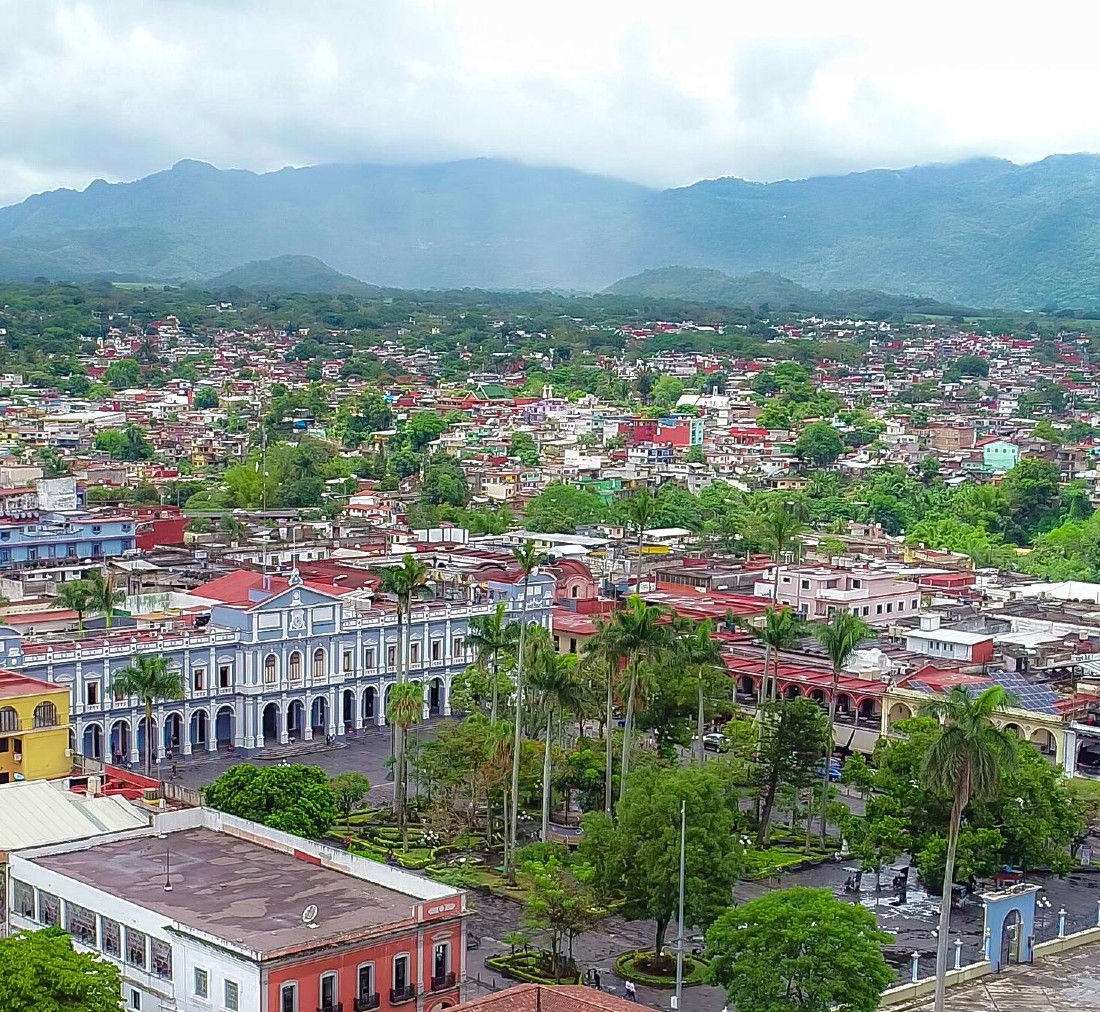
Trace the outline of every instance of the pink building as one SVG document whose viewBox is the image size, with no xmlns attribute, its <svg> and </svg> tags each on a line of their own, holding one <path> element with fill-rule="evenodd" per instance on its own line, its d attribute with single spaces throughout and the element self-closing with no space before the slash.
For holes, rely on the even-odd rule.
<svg viewBox="0 0 1100 1012">
<path fill-rule="evenodd" d="M 837 610 L 852 612 L 872 625 L 887 624 L 896 618 L 919 612 L 920 590 L 916 583 L 898 578 L 895 573 L 867 568 L 841 568 L 825 566 L 781 566 L 776 597 L 777 603 L 787 605 L 808 620 L 825 620 Z M 769 574 L 754 585 L 754 595 L 772 598 L 774 570 Z"/>
</svg>

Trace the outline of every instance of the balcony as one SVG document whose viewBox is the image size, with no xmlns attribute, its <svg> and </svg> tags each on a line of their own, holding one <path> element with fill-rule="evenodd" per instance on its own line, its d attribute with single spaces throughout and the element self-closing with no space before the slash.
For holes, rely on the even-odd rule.
<svg viewBox="0 0 1100 1012">
<path fill-rule="evenodd" d="M 391 988 L 389 993 L 391 1004 L 398 1004 L 414 1000 L 416 997 L 416 987 L 411 985 L 400 988 Z"/>
<path fill-rule="evenodd" d="M 454 971 L 438 976 L 433 976 L 431 980 L 431 989 L 433 992 L 445 990 L 455 987 L 456 983 L 456 975 Z"/>
<path fill-rule="evenodd" d="M 374 993 L 357 997 L 354 1002 L 354 1012 L 372 1012 L 372 1010 L 378 1009 L 380 1004 L 380 994 Z"/>
<path fill-rule="evenodd" d="M 336 1002 L 320 1006 L 317 1008 L 317 1012 L 343 1012 L 343 1004 L 340 1002 Z"/>
</svg>

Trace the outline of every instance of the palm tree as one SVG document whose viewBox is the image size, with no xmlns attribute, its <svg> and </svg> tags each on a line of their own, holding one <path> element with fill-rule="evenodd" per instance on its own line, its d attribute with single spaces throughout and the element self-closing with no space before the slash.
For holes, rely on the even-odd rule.
<svg viewBox="0 0 1100 1012">
<path fill-rule="evenodd" d="M 131 664 L 115 674 L 111 684 L 111 691 L 117 695 L 136 696 L 141 700 L 145 707 L 144 768 L 146 776 L 151 775 L 151 748 L 153 735 L 152 714 L 154 703 L 165 700 L 178 700 L 184 698 L 184 686 L 182 674 L 170 667 L 166 657 L 139 655 L 134 658 Z"/>
<path fill-rule="evenodd" d="M 637 562 L 635 575 L 636 581 L 635 593 L 641 592 L 642 560 L 642 550 L 644 533 L 651 525 L 657 510 L 657 500 L 648 490 L 644 488 L 625 502 L 623 507 L 627 525 L 636 535 Z M 629 593 L 629 568 L 628 566 L 627 583 Z"/>
<path fill-rule="evenodd" d="M 394 597 L 397 605 L 396 612 L 398 637 L 396 682 L 394 689 L 406 682 L 406 663 L 408 643 L 408 618 L 413 597 L 424 593 L 428 577 L 429 567 L 411 554 L 406 554 L 400 565 L 385 568 L 380 574 L 380 589 Z M 394 733 L 395 784 L 394 797 L 394 807 L 399 827 L 405 833 L 408 772 L 406 758 L 406 727 L 391 723 Z"/>
<path fill-rule="evenodd" d="M 106 628 L 111 629 L 114 610 L 125 602 L 125 592 L 120 589 L 116 589 L 114 578 L 110 576 L 105 577 L 102 572 L 97 570 L 90 573 L 84 581 L 88 588 L 88 610 L 102 612 L 105 618 Z"/>
<path fill-rule="evenodd" d="M 422 684 L 418 681 L 397 683 L 389 689 L 386 718 L 391 725 L 399 730 L 402 743 L 406 742 L 409 728 L 419 722 L 423 716 L 424 692 Z M 406 800 L 403 793 L 402 802 L 402 818 L 398 821 L 402 832 L 403 845 L 407 850 L 407 821 L 404 817 Z M 407 768 L 402 768 L 399 772 L 407 792 Z M 401 756 L 403 764 L 407 764 L 407 755 L 403 748 Z"/>
<path fill-rule="evenodd" d="M 466 641 L 476 652 L 478 664 L 486 666 L 491 673 L 492 683 L 490 721 L 495 724 L 499 718 L 499 661 L 502 653 L 515 649 L 518 637 L 518 630 L 515 623 L 509 623 L 506 618 L 506 602 L 502 600 L 497 602 L 493 612 L 488 615 L 472 619 L 469 622 Z"/>
<path fill-rule="evenodd" d="M 697 691 L 697 712 L 696 733 L 693 745 L 693 756 L 701 765 L 705 758 L 703 743 L 707 674 L 723 667 L 719 643 L 713 637 L 713 626 L 710 620 L 682 622 L 673 618 L 673 630 L 676 635 L 672 645 L 672 661 L 695 672 Z"/>
<path fill-rule="evenodd" d="M 57 592 L 54 599 L 56 604 L 63 609 L 77 612 L 78 632 L 83 633 L 84 629 L 84 614 L 92 607 L 90 586 L 83 580 L 75 580 L 62 583 Z"/>
<path fill-rule="evenodd" d="M 748 630 L 765 645 L 765 653 L 763 675 L 758 697 L 758 706 L 768 699 L 778 696 L 778 685 L 779 651 L 798 647 L 806 633 L 806 624 L 799 615 L 788 608 L 771 606 L 764 611 L 764 624 L 760 626 L 748 625 Z M 769 677 L 769 665 L 773 670 Z"/>
<path fill-rule="evenodd" d="M 971 801 L 986 801 L 996 796 L 1001 773 L 1015 764 L 1017 742 L 1012 732 L 994 725 L 993 716 L 1014 703 L 1013 697 L 1001 686 L 992 685 L 973 697 L 961 686 L 955 686 L 946 695 L 928 702 L 922 709 L 922 714 L 936 718 L 941 722 L 940 733 L 924 757 L 921 776 L 925 787 L 952 798 L 937 945 L 935 1012 L 943 1012 L 945 993 L 951 902 L 955 856 L 963 814 Z"/>
<path fill-rule="evenodd" d="M 777 604 L 780 562 L 783 555 L 795 541 L 803 526 L 796 512 L 787 503 L 773 508 L 763 517 L 762 526 L 765 539 L 771 545 L 776 566 L 774 574 L 772 599 Z"/>
<path fill-rule="evenodd" d="M 823 763 L 820 813 L 822 843 L 825 843 L 827 832 L 827 807 L 833 746 L 834 724 L 836 713 L 839 675 L 860 643 L 871 635 L 871 629 L 863 620 L 852 612 L 836 611 L 827 623 L 814 626 L 814 634 L 824 648 L 830 660 L 832 671 L 825 754 Z"/>
<path fill-rule="evenodd" d="M 515 733 L 511 788 L 511 808 L 509 824 L 512 842 L 512 848 L 505 866 L 509 884 L 515 884 L 515 867 L 514 858 L 517 840 L 519 779 L 522 744 L 523 704 L 523 683 L 529 582 L 539 563 L 541 556 L 533 541 L 527 540 L 524 544 L 513 548 L 513 555 L 522 575 L 521 615 L 518 642 L 515 689 L 515 716 L 514 727 Z"/>
<path fill-rule="evenodd" d="M 662 608 L 650 605 L 637 595 L 633 595 L 628 602 L 628 606 L 613 615 L 611 636 L 626 657 L 629 676 L 620 777 L 620 801 L 623 795 L 629 770 L 629 750 L 633 731 L 634 713 L 640 665 L 645 660 L 667 646 L 669 642 L 668 629 L 661 623 L 667 612 Z"/>
<path fill-rule="evenodd" d="M 625 657 L 620 644 L 616 637 L 616 629 L 611 621 L 599 621 L 597 632 L 584 647 L 586 657 L 594 663 L 606 667 L 606 698 L 605 721 L 606 743 L 605 768 L 605 814 L 610 818 L 612 814 L 613 796 L 613 722 L 614 688 Z"/>
<path fill-rule="evenodd" d="M 576 657 L 562 656 L 555 652 L 548 634 L 540 628 L 541 634 L 533 645 L 529 660 L 530 668 L 529 685 L 539 696 L 545 716 L 545 736 L 542 787 L 542 822 L 541 839 L 548 843 L 551 801 L 552 751 L 552 734 L 555 716 L 579 705 L 581 687 L 575 676 Z"/>
</svg>

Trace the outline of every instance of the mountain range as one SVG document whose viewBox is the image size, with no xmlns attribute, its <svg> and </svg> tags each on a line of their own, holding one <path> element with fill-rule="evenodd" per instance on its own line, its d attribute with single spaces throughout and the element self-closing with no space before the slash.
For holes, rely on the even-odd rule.
<svg viewBox="0 0 1100 1012">
<path fill-rule="evenodd" d="M 827 290 L 873 289 L 971 305 L 1023 308 L 1100 307 L 1100 155 L 1056 155 L 1026 166 L 990 159 L 761 184 L 725 177 L 665 191 L 570 170 L 483 159 L 420 166 L 326 165 L 259 174 L 188 161 L 135 182 L 111 184 L 98 180 L 82 191 L 52 190 L 0 210 L 0 277 L 8 279 L 198 281 L 274 256 L 315 257 L 350 277 L 387 287 L 601 290 L 620 278 L 674 265 L 741 275 L 780 274 L 803 286 Z"/>
</svg>

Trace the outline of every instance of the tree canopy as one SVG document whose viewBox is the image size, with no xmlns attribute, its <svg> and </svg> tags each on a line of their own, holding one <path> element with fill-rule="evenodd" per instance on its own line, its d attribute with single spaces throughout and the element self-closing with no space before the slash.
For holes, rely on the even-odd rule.
<svg viewBox="0 0 1100 1012">
<path fill-rule="evenodd" d="M 90 953 L 76 951 L 68 934 L 58 927 L 38 931 L 17 933 L 0 939 L 0 1007 L 6 1012 L 121 1012 L 121 973 L 115 965 Z"/>
<path fill-rule="evenodd" d="M 204 801 L 209 807 L 289 833 L 318 840 L 335 824 L 338 815 L 337 798 L 326 774 L 320 768 L 301 765 L 259 767 L 249 764 L 240 764 L 228 769 L 204 790 Z"/>
</svg>

